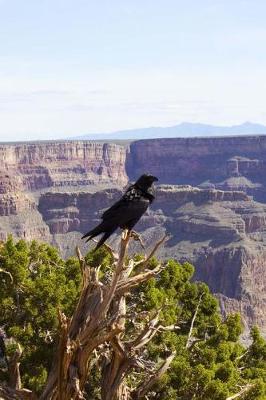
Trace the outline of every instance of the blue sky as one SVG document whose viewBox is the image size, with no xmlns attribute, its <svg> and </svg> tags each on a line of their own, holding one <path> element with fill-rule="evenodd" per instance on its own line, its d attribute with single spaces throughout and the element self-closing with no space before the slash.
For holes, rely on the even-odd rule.
<svg viewBox="0 0 266 400">
<path fill-rule="evenodd" d="M 49 139 L 92 133 L 151 126 L 169 126 L 185 121 L 225 125 L 241 123 L 247 120 L 266 124 L 266 2 L 262 0 L 182 0 L 112 0 L 108 1 L 80 0 L 0 0 L 0 140 Z"/>
</svg>

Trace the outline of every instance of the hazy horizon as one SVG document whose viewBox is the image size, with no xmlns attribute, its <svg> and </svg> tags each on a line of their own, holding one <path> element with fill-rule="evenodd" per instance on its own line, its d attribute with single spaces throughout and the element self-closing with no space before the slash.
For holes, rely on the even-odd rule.
<svg viewBox="0 0 266 400">
<path fill-rule="evenodd" d="M 13 140 L 4 140 L 0 139 L 0 143 L 4 144 L 25 142 L 66 141 L 85 140 L 100 141 L 125 142 L 143 139 L 174 138 L 200 138 L 217 137 L 262 136 L 266 135 L 266 125 L 257 124 L 247 121 L 241 124 L 228 126 L 224 125 L 212 125 L 197 123 L 184 122 L 177 125 L 171 126 L 146 127 L 134 129 L 130 129 L 106 132 L 91 133 L 62 137 L 60 138 L 55 135 L 51 138 L 31 139 L 29 138 Z"/>
<path fill-rule="evenodd" d="M 92 133 L 110 132 L 155 126 L 170 127 L 185 121 L 224 126 L 238 125 L 248 120 L 266 125 L 266 67 L 266 32 L 265 23 L 266 3 L 261 0 L 251 2 L 244 0 L 205 0 L 201 1 L 189 0 L 185 3 L 178 0 L 137 1 L 133 2 L 121 0 L 94 2 L 82 0 L 52 0 L 20 2 L 16 0 L 0 0 L 0 35 L 1 39 L 0 62 L 0 141 L 60 139 Z"/>
</svg>

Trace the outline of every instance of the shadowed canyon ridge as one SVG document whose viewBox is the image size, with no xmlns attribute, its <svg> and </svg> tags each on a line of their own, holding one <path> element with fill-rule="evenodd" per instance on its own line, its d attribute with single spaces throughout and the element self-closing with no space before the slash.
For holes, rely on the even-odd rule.
<svg viewBox="0 0 266 400">
<path fill-rule="evenodd" d="M 4 240 L 10 231 L 17 237 L 47 241 L 58 246 L 65 255 L 73 254 L 76 243 L 84 232 L 97 223 L 103 210 L 121 195 L 121 188 L 146 170 L 160 178 L 156 202 L 136 227 L 143 235 L 147 245 L 165 231 L 169 232 L 170 238 L 161 252 L 161 256 L 172 256 L 182 260 L 188 260 L 196 266 L 196 278 L 206 281 L 219 298 L 222 311 L 241 311 L 246 327 L 257 323 L 266 334 L 266 136 L 248 136 L 248 137 L 165 139 L 141 140 L 125 145 L 81 141 L 0 144 L 0 239 Z"/>
</svg>

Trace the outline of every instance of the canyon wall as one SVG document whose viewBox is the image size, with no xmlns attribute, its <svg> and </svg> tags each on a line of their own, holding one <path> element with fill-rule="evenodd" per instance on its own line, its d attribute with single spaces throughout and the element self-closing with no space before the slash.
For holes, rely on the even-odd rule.
<svg viewBox="0 0 266 400">
<path fill-rule="evenodd" d="M 256 323 L 266 334 L 266 206 L 256 202 L 242 192 L 194 188 L 190 186 L 182 186 L 162 185 L 157 188 L 157 198 L 151 208 L 139 222 L 135 229 L 142 232 L 143 238 L 147 247 L 165 232 L 171 235 L 164 248 L 160 249 L 159 256 L 164 258 L 174 257 L 182 262 L 189 261 L 196 266 L 195 279 L 205 281 L 218 296 L 223 312 L 234 311 L 240 311 L 243 316 L 243 321 L 246 328 Z M 39 210 L 45 222 L 49 226 L 50 232 L 62 252 L 73 251 L 74 244 L 78 241 L 84 252 L 95 243 L 87 245 L 81 242 L 79 232 L 83 233 L 93 227 L 99 222 L 101 213 L 122 195 L 118 189 L 110 189 L 95 193 L 48 193 L 41 196 L 39 206 Z M 114 246 L 118 245 L 117 238 L 111 238 Z M 135 252 L 142 248 L 134 247 Z"/>
<path fill-rule="evenodd" d="M 160 251 L 160 257 L 172 257 L 193 263 L 196 267 L 195 278 L 205 281 L 218 296 L 222 312 L 241 311 L 246 328 L 258 323 L 266 336 L 266 136 L 254 137 L 171 139 L 144 140 L 131 143 L 128 148 L 119 145 L 90 142 L 56 142 L 0 145 L 0 240 L 4 240 L 10 232 L 17 238 L 36 239 L 49 242 L 59 247 L 64 256 L 72 255 L 77 242 L 86 251 L 86 246 L 80 240 L 81 235 L 97 223 L 103 210 L 120 197 L 122 187 L 145 171 L 155 174 L 164 185 L 158 187 L 157 197 L 152 207 L 139 222 L 137 229 L 142 232 L 147 247 L 166 230 L 170 235 L 170 239 Z M 111 240 L 115 246 L 118 240 L 115 236 Z"/>
<path fill-rule="evenodd" d="M 39 142 L 41 143 L 0 144 L 0 240 L 5 240 L 9 232 L 18 237 L 25 238 L 29 240 L 34 239 L 52 241 L 49 229 L 38 210 L 38 205 L 40 193 L 50 190 L 75 191 L 95 191 L 102 187 L 124 186 L 128 180 L 125 170 L 126 148 L 115 144 L 84 142 Z"/>
<path fill-rule="evenodd" d="M 0 145 L 0 170 L 4 171 L 5 175 L 13 177 L 19 177 L 23 187 L 29 191 L 34 191 L 54 187 L 78 187 L 94 185 L 110 185 L 108 184 L 122 185 L 126 184 L 127 180 L 125 169 L 126 148 L 118 145 L 109 143 L 83 142 L 72 142 L 45 142 L 24 144 L 4 145 Z"/>
<path fill-rule="evenodd" d="M 132 180 L 141 173 L 146 170 L 157 176 L 161 183 L 180 184 L 190 184 L 195 186 L 228 190 L 242 190 L 249 194 L 253 195 L 255 199 L 266 202 L 266 136 L 255 136 L 243 137 L 237 137 L 197 138 L 182 138 L 164 139 L 142 140 L 134 142 L 130 145 L 130 153 L 127 159 L 127 173 Z"/>
</svg>

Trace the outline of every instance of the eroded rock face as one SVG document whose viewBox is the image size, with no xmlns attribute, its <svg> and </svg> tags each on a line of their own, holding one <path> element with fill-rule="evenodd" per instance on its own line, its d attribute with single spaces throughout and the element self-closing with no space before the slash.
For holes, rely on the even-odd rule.
<svg viewBox="0 0 266 400">
<path fill-rule="evenodd" d="M 102 210 L 106 208 L 120 196 L 122 192 L 116 189 L 109 189 L 109 190 L 92 193 L 46 193 L 40 197 L 39 206 L 39 210 L 50 229 L 51 234 L 58 234 L 67 233 L 73 231 L 85 232 L 94 226 L 99 221 Z"/>
<path fill-rule="evenodd" d="M 158 187 L 156 200 L 151 208 L 136 226 L 137 230 L 142 231 L 147 245 L 151 244 L 154 239 L 166 231 L 170 234 L 170 238 L 159 254 L 163 257 L 173 257 L 182 261 L 188 261 L 194 264 L 196 268 L 195 279 L 202 280 L 208 284 L 214 293 L 218 294 L 224 312 L 241 310 L 246 328 L 256 323 L 266 332 L 266 225 L 265 220 L 266 206 L 256 202 L 242 192 L 228 192 L 219 190 L 194 188 L 190 186 L 177 186 L 163 185 Z M 68 240 L 68 249 L 71 249 L 71 243 L 77 232 L 84 233 L 98 223 L 102 212 L 121 196 L 121 190 L 111 189 L 92 194 L 88 193 L 59 194 L 53 193 L 44 194 L 40 199 L 39 209 L 53 236 L 56 243 L 64 250 Z"/>
<path fill-rule="evenodd" d="M 70 190 L 93 190 L 97 187 L 106 186 L 118 186 L 122 187 L 126 184 L 128 179 L 125 170 L 126 149 L 121 146 L 111 144 L 84 142 L 59 142 L 45 143 L 36 143 L 5 145 L 0 145 L 0 239 L 4 241 L 9 233 L 13 233 L 15 237 L 20 237 L 28 239 L 34 239 L 45 241 L 52 241 L 48 226 L 43 220 L 42 216 L 38 210 L 38 205 L 40 192 L 59 188 L 65 191 Z M 77 229 L 75 219 L 70 227 Z"/>
<path fill-rule="evenodd" d="M 164 139 L 142 140 L 134 142 L 130 145 L 130 153 L 127 159 L 127 171 L 129 176 L 133 179 L 140 174 L 142 170 L 147 170 L 160 178 L 160 182 L 164 183 L 181 184 L 187 184 L 208 188 L 212 187 L 224 190 L 241 190 L 253 196 L 256 200 L 266 202 L 266 136 L 257 136 L 243 137 L 194 138 L 182 138 Z"/>
<path fill-rule="evenodd" d="M 23 186 L 20 177 L 16 176 L 11 176 L 4 172 L 0 172 L 0 216 L 16 215 L 27 210 L 29 211 L 36 209 L 36 205 L 23 190 Z"/>
<path fill-rule="evenodd" d="M 9 232 L 18 238 L 35 239 L 52 243 L 58 246 L 64 255 L 72 255 L 77 243 L 87 249 L 80 240 L 81 235 L 98 223 L 102 211 L 113 203 L 121 194 L 121 189 L 126 183 L 146 171 L 155 174 L 164 185 L 158 188 L 157 197 L 152 207 L 143 217 L 136 228 L 142 232 L 148 246 L 166 230 L 171 236 L 165 247 L 160 250 L 160 257 L 174 257 L 182 261 L 187 260 L 196 266 L 196 279 L 204 280 L 218 296 L 223 312 L 241 311 L 246 327 L 256 324 L 260 326 L 266 335 L 266 143 L 266 136 L 258 137 L 171 139 L 148 140 L 131 143 L 129 152 L 125 147 L 112 144 L 81 142 L 65 142 L 0 145 L 0 240 L 5 240 Z M 116 238 L 112 238 L 113 244 L 117 244 Z"/>
<path fill-rule="evenodd" d="M 20 176 L 24 187 L 28 190 L 33 191 L 53 187 L 62 187 L 81 186 L 103 184 L 107 185 L 113 183 L 123 186 L 127 181 L 127 177 L 125 171 L 126 148 L 113 144 L 85 142 L 53 142 L 51 143 L 4 145 L 0 145 L 0 160 L 1 170 L 6 171 L 13 176 Z"/>
<path fill-rule="evenodd" d="M 9 233 L 13 233 L 16 237 L 31 240 L 35 239 L 43 241 L 50 241 L 51 237 L 48 226 L 46 225 L 37 209 L 37 205 L 34 199 L 30 195 L 24 191 L 23 184 L 21 176 L 11 174 L 7 171 L 0 171 L 0 240 L 6 240 Z"/>
</svg>

